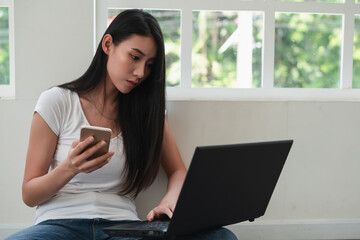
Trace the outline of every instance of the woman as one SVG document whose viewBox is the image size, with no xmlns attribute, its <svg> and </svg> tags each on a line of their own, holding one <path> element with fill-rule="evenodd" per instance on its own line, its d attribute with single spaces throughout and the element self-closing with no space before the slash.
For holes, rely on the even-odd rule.
<svg viewBox="0 0 360 240">
<path fill-rule="evenodd" d="M 138 220 L 133 198 L 150 185 L 156 176 L 161 163 L 168 177 L 168 189 L 160 204 L 150 211 L 147 217 L 150 221 L 164 214 L 171 218 L 186 172 L 185 168 L 173 138 L 165 121 L 165 70 L 164 43 L 160 27 L 154 17 L 140 10 L 127 10 L 117 16 L 105 32 L 90 66 L 84 74 L 76 80 L 50 89 L 41 94 L 35 109 L 30 132 L 30 137 L 23 183 L 23 200 L 29 206 L 36 207 L 35 225 L 7 238 L 15 239 L 110 239 L 101 228 L 121 223 Z M 112 135 L 109 152 L 92 160 L 87 160 L 102 146 L 103 141 L 87 149 L 94 139 L 90 137 L 81 142 L 78 138 L 82 124 L 112 128 Z M 237 239 L 229 230 L 220 229 L 186 238 L 213 239 Z"/>
</svg>

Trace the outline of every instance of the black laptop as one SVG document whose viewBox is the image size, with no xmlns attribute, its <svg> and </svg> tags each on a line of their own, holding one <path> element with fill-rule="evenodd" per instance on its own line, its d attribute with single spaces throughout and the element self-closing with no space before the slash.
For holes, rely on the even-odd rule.
<svg viewBox="0 0 360 240">
<path fill-rule="evenodd" d="M 171 220 L 161 220 L 150 222 L 144 221 L 118 225 L 103 229 L 106 233 L 113 237 L 142 237 L 159 239 L 185 235 L 245 221 L 252 221 L 264 215 L 272 194 L 277 182 L 293 142 L 293 140 L 278 141 L 197 147 L 196 149 Z"/>
</svg>

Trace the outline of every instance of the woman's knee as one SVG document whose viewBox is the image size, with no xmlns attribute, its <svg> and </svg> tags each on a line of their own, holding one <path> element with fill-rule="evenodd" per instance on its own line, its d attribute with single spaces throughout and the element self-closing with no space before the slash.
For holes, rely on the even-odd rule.
<svg viewBox="0 0 360 240">
<path fill-rule="evenodd" d="M 233 232 L 226 228 L 221 228 L 217 229 L 214 230 L 210 231 L 209 232 L 209 233 L 204 236 L 206 237 L 201 239 L 208 240 L 208 239 L 215 240 L 219 239 L 224 240 L 237 240 L 237 238 Z"/>
<path fill-rule="evenodd" d="M 233 232 L 226 228 L 217 228 L 219 229 L 210 230 L 198 233 L 198 234 L 191 235 L 178 238 L 175 239 L 180 240 L 237 240 L 237 238 Z"/>
<path fill-rule="evenodd" d="M 226 228 L 221 228 L 221 237 L 223 237 L 218 239 L 231 240 L 237 240 L 237 238 L 235 234 L 233 232 Z"/>
</svg>

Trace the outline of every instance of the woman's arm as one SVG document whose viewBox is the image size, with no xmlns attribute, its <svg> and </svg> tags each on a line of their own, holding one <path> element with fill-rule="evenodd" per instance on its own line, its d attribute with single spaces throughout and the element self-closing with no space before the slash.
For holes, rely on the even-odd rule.
<svg viewBox="0 0 360 240">
<path fill-rule="evenodd" d="M 78 140 L 74 141 L 72 145 L 67 158 L 57 167 L 53 171 L 48 172 L 52 159 L 56 149 L 58 138 L 54 132 L 50 128 L 42 117 L 36 112 L 33 117 L 32 123 L 30 131 L 30 136 L 23 182 L 22 187 L 22 194 L 24 203 L 31 207 L 36 206 L 48 200 L 60 190 L 64 186 L 77 174 L 80 172 L 91 172 L 105 165 L 110 159 L 114 152 L 109 152 L 109 153 L 88 162 L 86 159 L 94 153 L 101 147 L 101 142 L 94 146 L 83 152 L 87 145 L 91 143 L 93 139 L 91 137 L 81 142 Z"/>
<path fill-rule="evenodd" d="M 167 175 L 168 179 L 168 185 L 166 194 L 157 207 L 150 211 L 147 218 L 150 222 L 161 215 L 165 214 L 171 218 L 179 195 L 186 175 L 186 168 L 182 160 L 176 144 L 166 122 L 165 121 L 164 136 L 162 145 L 161 156 L 161 162 L 164 169 Z"/>
</svg>

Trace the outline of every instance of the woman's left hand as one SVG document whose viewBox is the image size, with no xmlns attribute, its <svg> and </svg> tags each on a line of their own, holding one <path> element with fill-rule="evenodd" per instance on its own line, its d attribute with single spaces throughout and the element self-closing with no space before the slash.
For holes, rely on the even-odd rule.
<svg viewBox="0 0 360 240">
<path fill-rule="evenodd" d="M 166 201 L 162 201 L 159 205 L 150 211 L 147 216 L 147 220 L 150 222 L 157 218 L 159 218 L 163 215 L 165 215 L 169 217 L 171 220 L 175 207 L 175 203 L 170 203 Z"/>
</svg>

